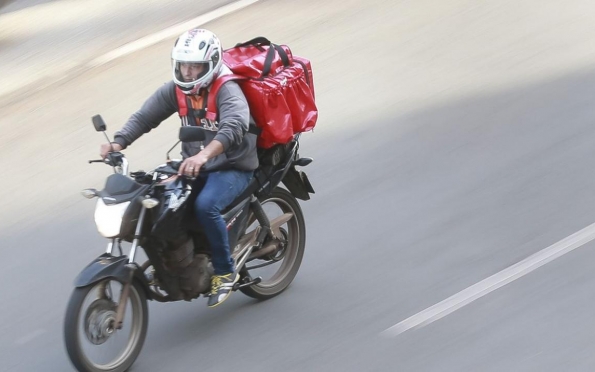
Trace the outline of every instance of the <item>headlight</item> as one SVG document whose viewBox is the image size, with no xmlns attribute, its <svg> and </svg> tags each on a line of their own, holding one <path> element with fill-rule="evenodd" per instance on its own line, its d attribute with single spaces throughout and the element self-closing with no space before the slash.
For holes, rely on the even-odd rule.
<svg viewBox="0 0 595 372">
<path fill-rule="evenodd" d="M 97 203 L 94 216 L 96 225 L 98 230 L 101 235 L 107 238 L 112 238 L 119 235 L 124 214 L 130 204 L 130 201 L 112 205 L 106 205 L 100 197 Z"/>
</svg>

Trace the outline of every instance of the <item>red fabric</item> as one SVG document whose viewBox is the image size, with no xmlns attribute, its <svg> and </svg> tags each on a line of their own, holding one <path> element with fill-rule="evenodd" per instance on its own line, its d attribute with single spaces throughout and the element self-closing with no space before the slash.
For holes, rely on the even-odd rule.
<svg viewBox="0 0 595 372">
<path fill-rule="evenodd" d="M 210 90 L 208 97 L 206 117 L 209 120 L 215 121 L 217 117 L 217 107 L 216 102 L 217 94 L 221 86 L 226 82 L 233 80 L 239 80 L 245 78 L 239 75 L 231 74 L 233 75 L 226 75 L 222 76 L 215 80 Z"/>
<path fill-rule="evenodd" d="M 223 62 L 236 74 L 250 78 L 261 78 L 264 69 L 265 57 L 270 46 L 262 45 L 258 46 L 250 45 L 246 46 L 236 47 L 225 50 L 223 54 Z M 272 63 L 271 71 L 272 73 L 283 67 L 282 61 L 278 53 L 276 53 Z M 287 46 L 284 45 L 280 47 L 287 53 L 290 62 L 293 58 L 291 51 Z"/>
<path fill-rule="evenodd" d="M 318 113 L 314 97 L 314 90 L 312 70 L 310 61 L 304 58 L 293 56 L 288 46 L 280 46 L 287 55 L 289 66 L 284 66 L 282 58 L 276 50 L 271 63 L 269 76 L 262 77 L 267 53 L 271 45 L 249 45 L 239 46 L 225 50 L 223 54 L 223 62 L 234 74 L 220 77 L 214 83 L 209 93 L 206 118 L 210 120 L 216 120 L 217 114 L 216 99 L 218 91 L 225 82 L 232 80 L 236 80 L 244 93 L 248 102 L 251 114 L 257 126 L 262 129 L 257 145 L 262 148 L 269 148 L 276 144 L 283 144 L 289 142 L 295 133 L 303 132 L 313 129 L 317 121 Z M 178 96 L 178 104 L 182 103 L 182 97 Z M 183 116 L 180 110 L 179 115 Z"/>
<path fill-rule="evenodd" d="M 176 95 L 178 103 L 178 113 L 180 117 L 183 117 L 188 115 L 188 110 L 186 98 L 186 94 L 178 87 L 176 85 Z"/>
<path fill-rule="evenodd" d="M 312 69 L 310 61 L 306 59 L 301 57 L 293 56 L 294 61 L 295 61 L 302 64 L 306 66 L 307 73 L 308 77 L 307 81 L 309 84 L 310 89 L 312 93 L 312 95 L 315 99 L 315 94 L 313 78 Z"/>
</svg>

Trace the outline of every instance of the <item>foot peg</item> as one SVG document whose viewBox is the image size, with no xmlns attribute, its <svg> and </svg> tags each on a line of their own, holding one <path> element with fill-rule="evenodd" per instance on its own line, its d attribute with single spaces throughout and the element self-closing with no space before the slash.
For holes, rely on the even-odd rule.
<svg viewBox="0 0 595 372">
<path fill-rule="evenodd" d="M 237 291 L 238 289 L 258 284 L 262 281 L 262 277 L 257 277 L 251 280 L 249 278 L 245 278 L 241 281 L 243 282 L 238 282 L 234 284 L 233 291 Z"/>
</svg>

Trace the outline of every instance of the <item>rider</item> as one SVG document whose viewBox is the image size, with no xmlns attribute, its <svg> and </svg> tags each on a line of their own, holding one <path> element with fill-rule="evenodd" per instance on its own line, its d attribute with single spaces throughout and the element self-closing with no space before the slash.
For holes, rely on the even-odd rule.
<svg viewBox="0 0 595 372">
<path fill-rule="evenodd" d="M 215 34 L 205 29 L 193 29 L 181 35 L 176 41 L 172 51 L 173 80 L 160 87 L 114 136 L 114 142 L 103 144 L 99 152 L 104 159 L 110 151 L 122 151 L 143 134 L 156 127 L 163 121 L 178 111 L 178 100 L 176 94 L 182 94 L 192 109 L 190 116 L 182 118 L 182 125 L 197 125 L 204 128 L 206 133 L 205 147 L 201 148 L 199 143 L 184 143 L 182 149 L 184 160 L 179 169 L 179 174 L 197 178 L 193 186 L 201 189 L 195 201 L 194 208 L 197 219 L 204 229 L 206 237 L 210 244 L 214 274 L 211 280 L 211 291 L 207 306 L 214 307 L 227 299 L 239 277 L 231 257 L 226 225 L 220 213 L 227 206 L 247 187 L 258 164 L 256 149 L 256 136 L 248 132 L 250 120 L 250 115 L 246 98 L 236 82 L 229 81 L 222 85 L 217 94 L 217 120 L 213 121 L 204 118 L 200 109 L 205 107 L 209 90 L 216 79 L 232 72 L 223 64 L 221 43 Z"/>
</svg>

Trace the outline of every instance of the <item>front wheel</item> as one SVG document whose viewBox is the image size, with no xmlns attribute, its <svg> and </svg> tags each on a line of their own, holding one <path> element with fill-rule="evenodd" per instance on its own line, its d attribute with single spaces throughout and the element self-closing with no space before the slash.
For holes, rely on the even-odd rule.
<svg viewBox="0 0 595 372">
<path fill-rule="evenodd" d="M 263 280 L 258 284 L 247 287 L 239 288 L 243 293 L 251 297 L 263 300 L 274 297 L 286 289 L 294 279 L 300 267 L 305 250 L 306 232 L 305 220 L 300 206 L 295 197 L 284 188 L 276 187 L 271 194 L 260 200 L 263 209 L 270 221 L 288 212 L 294 216 L 280 227 L 281 235 L 281 244 L 274 254 L 249 261 L 242 270 L 244 276 L 254 277 L 261 276 Z M 259 224 L 255 221 L 248 231 Z"/>
<path fill-rule="evenodd" d="M 122 329 L 116 329 L 115 324 L 117 308 L 124 284 L 112 279 L 107 279 L 87 287 L 75 288 L 69 301 L 66 313 L 64 327 L 64 333 L 66 348 L 71 361 L 79 371 L 96 372 L 117 372 L 126 371 L 133 363 L 141 351 L 147 333 L 148 319 L 148 309 L 145 293 L 140 285 L 135 281 L 131 284 L 125 312 Z"/>
</svg>

